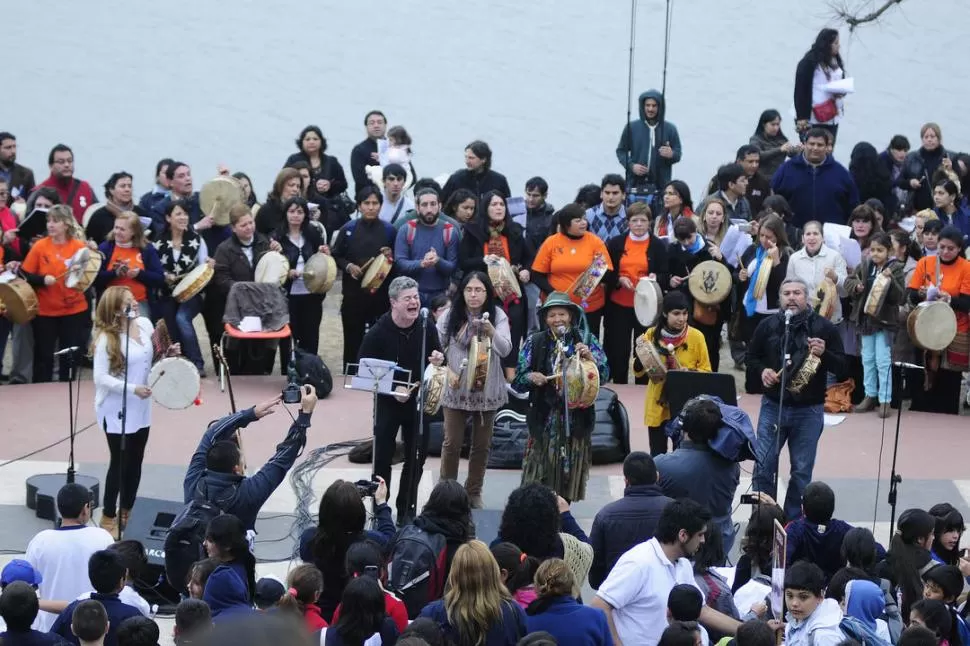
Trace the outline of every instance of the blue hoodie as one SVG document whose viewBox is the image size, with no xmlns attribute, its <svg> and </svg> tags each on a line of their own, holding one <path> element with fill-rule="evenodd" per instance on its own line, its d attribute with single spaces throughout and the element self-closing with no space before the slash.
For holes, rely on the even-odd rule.
<svg viewBox="0 0 970 646">
<path fill-rule="evenodd" d="M 889 646 L 889 635 L 888 626 L 883 622 L 881 627 L 878 622 L 885 610 L 885 595 L 878 585 L 868 580 L 861 579 L 848 582 L 845 589 L 845 614 L 842 627 L 843 632 L 850 634 L 857 640 L 870 646 Z"/>
<path fill-rule="evenodd" d="M 630 122 L 623 130 L 616 152 L 617 161 L 626 169 L 629 180 L 634 186 L 651 183 L 659 190 L 672 180 L 672 166 L 682 159 L 682 149 L 677 126 L 665 118 L 665 101 L 663 96 L 657 89 L 651 89 L 642 93 L 638 99 L 638 107 L 639 119 Z M 644 111 L 644 101 L 651 98 L 657 101 L 659 108 L 657 117 L 652 123 L 648 121 Z M 633 164 L 648 165 L 648 176 L 642 177 L 633 174 Z M 667 159 L 659 156 L 659 148 L 668 143 L 673 150 L 673 158 Z M 651 130 L 653 130 L 653 148 L 651 151 Z"/>
<path fill-rule="evenodd" d="M 946 225 L 950 225 L 959 229 L 966 240 L 970 234 L 970 213 L 966 204 L 958 204 L 957 209 L 952 216 L 945 214 L 941 209 L 937 208 L 933 209 L 941 221 Z"/>
<path fill-rule="evenodd" d="M 206 582 L 203 594 L 203 600 L 209 605 L 214 622 L 216 623 L 227 618 L 231 615 L 250 614 L 254 612 L 248 589 L 247 576 L 244 564 L 234 561 L 217 567 Z"/>
<path fill-rule="evenodd" d="M 848 170 L 829 155 L 820 165 L 816 167 L 808 163 L 803 155 L 798 155 L 784 163 L 776 172 L 771 181 L 772 192 L 783 196 L 788 202 L 794 214 L 792 225 L 801 228 L 809 221 L 815 220 L 825 222 L 848 225 L 851 212 L 860 202 L 858 189 Z"/>
</svg>

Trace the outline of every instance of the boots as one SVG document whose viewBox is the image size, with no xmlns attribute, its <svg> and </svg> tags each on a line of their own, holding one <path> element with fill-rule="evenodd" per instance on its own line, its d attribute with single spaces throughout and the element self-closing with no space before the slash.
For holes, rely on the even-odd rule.
<svg viewBox="0 0 970 646">
<path fill-rule="evenodd" d="M 99 525 L 100 527 L 108 532 L 113 536 L 116 536 L 117 530 L 117 517 L 109 516 L 103 513 Z"/>
<path fill-rule="evenodd" d="M 891 414 L 890 403 L 881 403 L 879 407 L 878 417 L 884 419 L 889 418 Z"/>
<path fill-rule="evenodd" d="M 859 404 L 854 407 L 853 411 L 856 413 L 864 413 L 869 412 L 876 408 L 878 403 L 875 397 L 866 396 Z"/>
</svg>

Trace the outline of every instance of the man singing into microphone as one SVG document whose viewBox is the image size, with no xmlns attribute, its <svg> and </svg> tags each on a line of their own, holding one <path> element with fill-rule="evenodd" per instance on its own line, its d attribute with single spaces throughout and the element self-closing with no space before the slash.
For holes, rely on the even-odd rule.
<svg viewBox="0 0 970 646">
<path fill-rule="evenodd" d="M 838 381 L 845 379 L 848 368 L 843 351 L 843 345 L 836 326 L 823 317 L 816 314 L 807 301 L 808 286 L 800 278 L 788 278 L 780 285 L 780 311 L 761 321 L 748 344 L 746 379 L 746 392 L 763 394 L 757 428 L 757 462 L 753 477 L 753 489 L 776 497 L 778 461 L 781 448 L 788 442 L 791 471 L 784 507 L 787 519 L 796 519 L 800 514 L 802 494 L 812 478 L 818 442 L 822 432 L 827 373 L 834 373 Z M 788 343 L 784 343 L 787 327 Z M 784 378 L 785 391 L 780 390 Z"/>
<path fill-rule="evenodd" d="M 400 370 L 410 371 L 412 383 L 421 383 L 425 357 L 421 353 L 423 344 L 429 363 L 440 365 L 444 358 L 434 322 L 429 320 L 428 310 L 421 307 L 418 284 L 414 279 L 400 275 L 389 284 L 390 308 L 365 335 L 360 348 L 358 361 L 362 359 L 381 359 L 395 362 Z M 398 526 L 402 526 L 414 518 L 416 509 L 416 495 L 428 446 L 428 416 L 425 415 L 423 428 L 418 429 L 417 388 L 407 389 L 400 387 L 398 396 L 378 395 L 374 431 L 375 439 L 374 472 L 383 479 L 391 489 L 391 466 L 399 428 L 406 448 L 406 455 L 396 502 Z M 422 329 L 425 336 L 422 344 Z"/>
</svg>

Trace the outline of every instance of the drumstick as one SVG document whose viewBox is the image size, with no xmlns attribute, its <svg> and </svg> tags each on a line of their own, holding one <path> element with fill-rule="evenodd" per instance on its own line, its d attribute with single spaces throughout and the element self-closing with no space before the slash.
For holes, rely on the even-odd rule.
<svg viewBox="0 0 970 646">
<path fill-rule="evenodd" d="M 165 370 L 161 370 L 154 381 L 151 383 L 150 388 L 154 388 L 158 381 L 164 376 L 166 372 Z"/>
</svg>

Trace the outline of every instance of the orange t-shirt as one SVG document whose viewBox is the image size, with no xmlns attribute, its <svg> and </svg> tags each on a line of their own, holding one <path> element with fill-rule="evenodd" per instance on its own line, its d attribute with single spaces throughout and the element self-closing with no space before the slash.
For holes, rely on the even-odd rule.
<svg viewBox="0 0 970 646">
<path fill-rule="evenodd" d="M 44 237 L 33 245 L 23 262 L 22 267 L 24 271 L 41 276 L 51 275 L 58 279 L 54 285 L 34 287 L 38 300 L 38 315 L 49 317 L 65 316 L 86 311 L 88 306 L 84 293 L 67 287 L 64 282 L 67 263 L 76 252 L 86 246 L 82 241 L 72 238 L 60 245 L 54 244 L 50 237 Z"/>
<path fill-rule="evenodd" d="M 618 285 L 611 293 L 611 301 L 624 307 L 634 307 L 635 288 L 640 278 L 645 277 L 650 273 L 647 255 L 650 241 L 649 237 L 642 241 L 634 241 L 627 235 L 624 245 L 624 250 L 619 262 L 618 273 L 620 277 L 628 277 L 634 285 L 634 290 L 626 289 Z"/>
<path fill-rule="evenodd" d="M 533 270 L 546 274 L 551 285 L 557 291 L 567 292 L 576 280 L 592 265 L 595 254 L 600 253 L 608 269 L 613 269 L 606 245 L 598 236 L 587 232 L 581 239 L 573 239 L 561 233 L 556 233 L 545 240 L 537 253 L 532 266 Z M 601 282 L 586 301 L 585 312 L 595 312 L 605 306 L 605 288 Z M 581 299 L 571 294 L 570 298 L 574 303 L 582 305 Z"/>
<path fill-rule="evenodd" d="M 511 262 L 510 252 L 508 240 L 506 236 L 500 234 L 498 240 L 501 244 L 502 249 L 502 253 L 495 255 L 500 255 L 510 262 Z M 483 245 L 483 252 L 485 256 L 493 253 L 488 242 Z"/>
<path fill-rule="evenodd" d="M 112 270 L 121 264 L 126 263 L 131 270 L 136 268 L 140 271 L 144 271 L 144 263 L 141 249 L 134 247 L 124 248 L 116 244 L 108 265 L 107 269 Z M 145 302 L 148 296 L 146 286 L 138 280 L 126 276 L 124 277 L 116 277 L 109 282 L 108 286 L 117 286 L 128 287 L 136 301 Z"/>
<path fill-rule="evenodd" d="M 970 261 L 959 255 L 955 262 L 948 265 L 940 262 L 941 290 L 953 297 L 957 297 L 961 295 L 970 295 Z M 935 285 L 938 256 L 926 256 L 918 261 L 908 286 L 911 289 L 918 289 Z M 964 312 L 955 312 L 957 321 L 958 332 L 965 332 L 970 331 L 970 317 Z"/>
</svg>

